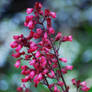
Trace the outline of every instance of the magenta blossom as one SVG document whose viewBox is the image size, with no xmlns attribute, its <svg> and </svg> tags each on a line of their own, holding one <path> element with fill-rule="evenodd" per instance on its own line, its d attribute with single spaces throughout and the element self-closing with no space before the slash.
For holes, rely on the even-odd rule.
<svg viewBox="0 0 92 92">
<path fill-rule="evenodd" d="M 52 18 L 56 18 L 56 13 L 54 12 L 52 12 L 48 9 L 42 10 L 42 4 L 38 2 L 36 2 L 34 8 L 27 8 L 26 12 L 27 14 L 24 24 L 24 26 L 28 28 L 30 31 L 28 36 L 26 38 L 22 33 L 21 35 L 17 35 L 13 36 L 14 41 L 10 44 L 11 48 L 15 48 L 15 52 L 12 55 L 13 57 L 18 59 L 14 65 L 17 68 L 21 68 L 21 74 L 24 75 L 24 78 L 21 79 L 21 81 L 24 85 L 27 82 L 34 83 L 34 86 L 37 87 L 39 83 L 40 83 L 47 86 L 50 92 L 61 92 L 60 89 L 63 92 L 69 92 L 69 88 L 70 88 L 66 83 L 65 79 L 64 78 L 64 73 L 65 75 L 68 71 L 73 69 L 73 66 L 69 65 L 65 66 L 63 66 L 59 63 L 65 62 L 63 63 L 67 63 L 67 59 L 63 57 L 60 57 L 58 52 L 60 47 L 61 43 L 68 41 L 72 42 L 72 36 L 63 36 L 61 32 L 58 32 L 55 37 L 56 38 L 52 38 L 55 34 L 56 33 L 54 28 L 52 26 Z M 74 79 L 72 80 L 73 84 L 74 85 L 78 87 L 76 88 L 80 88 L 83 91 L 88 91 L 89 89 L 86 85 L 86 83 L 84 82 L 80 83 L 80 81 L 75 82 L 77 81 Z M 25 92 L 29 92 L 29 89 L 24 86 L 23 87 L 19 87 L 18 86 L 17 91 L 21 92 L 24 90 Z M 55 82 L 50 84 L 48 80 L 49 79 L 56 80 Z M 59 44 L 58 48 L 55 44 L 55 42 L 58 42 Z M 36 28 L 36 25 L 40 25 L 41 28 Z M 22 65 L 21 62 L 25 62 L 25 65 Z M 44 26 L 44 21 L 46 24 L 46 26 Z M 23 48 L 27 49 L 26 50 L 25 52 Z M 33 39 L 38 41 L 36 41 L 34 42 Z M 26 65 L 26 63 L 27 61 L 28 65 Z"/>
</svg>

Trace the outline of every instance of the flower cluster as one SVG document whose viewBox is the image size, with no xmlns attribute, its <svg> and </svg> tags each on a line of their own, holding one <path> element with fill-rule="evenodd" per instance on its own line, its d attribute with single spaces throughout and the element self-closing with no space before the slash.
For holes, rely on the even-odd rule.
<svg viewBox="0 0 92 92">
<path fill-rule="evenodd" d="M 58 52 L 61 44 L 63 42 L 70 41 L 71 43 L 72 39 L 72 36 L 62 36 L 62 33 L 60 32 L 59 31 L 55 37 L 56 38 L 52 38 L 53 35 L 55 35 L 55 31 L 53 27 L 52 26 L 52 21 L 51 23 L 52 18 L 56 18 L 56 13 L 54 12 L 52 12 L 48 9 L 42 10 L 42 6 L 41 3 L 37 2 L 36 1 L 34 8 L 27 8 L 26 12 L 27 14 L 24 24 L 25 26 L 29 28 L 30 32 L 28 36 L 26 37 L 25 38 L 23 34 L 19 35 L 17 35 L 13 36 L 14 41 L 9 45 L 13 48 L 15 48 L 15 53 L 12 54 L 13 57 L 17 58 L 17 60 L 15 64 L 13 65 L 17 68 L 21 68 L 21 74 L 25 76 L 21 81 L 24 83 L 29 82 L 33 82 L 35 87 L 40 83 L 47 86 L 49 88 L 50 92 L 60 92 L 60 89 L 57 87 L 61 87 L 62 91 L 65 92 L 69 92 L 69 85 L 68 87 L 63 76 L 65 74 L 69 71 L 67 70 L 72 70 L 73 68 L 74 67 L 70 65 L 68 66 L 61 66 L 60 62 L 63 63 L 61 62 L 67 63 L 67 59 L 63 58 L 65 57 L 60 57 Z M 48 80 L 49 78 L 51 79 L 55 79 L 56 81 L 55 83 L 49 84 Z M 26 63 L 27 62 L 30 64 L 28 65 L 21 65 L 21 63 L 22 61 Z M 18 91 L 22 92 L 23 88 L 19 86 Z M 58 47 L 55 46 L 55 42 L 58 42 Z M 83 85 L 82 90 L 85 91 L 87 91 L 87 89 L 85 90 L 84 86 Z M 36 28 L 36 25 L 38 25 L 41 27 Z M 44 27 L 44 22 L 47 25 L 45 26 Z M 23 48 L 26 48 L 26 50 L 25 52 Z M 28 92 L 27 89 L 24 91 L 27 92 Z M 34 41 L 34 39 L 36 40 L 38 41 Z"/>
<path fill-rule="evenodd" d="M 87 87 L 87 83 L 85 81 L 81 82 L 80 80 L 76 81 L 76 79 L 72 79 L 72 81 L 73 85 L 77 87 L 77 90 L 81 90 L 80 89 L 83 91 L 88 91 L 90 89 Z"/>
</svg>

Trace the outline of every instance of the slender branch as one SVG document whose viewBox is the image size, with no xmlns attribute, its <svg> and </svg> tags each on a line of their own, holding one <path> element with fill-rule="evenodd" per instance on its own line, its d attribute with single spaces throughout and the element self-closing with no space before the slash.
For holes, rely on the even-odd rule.
<svg viewBox="0 0 92 92">
<path fill-rule="evenodd" d="M 59 70 L 60 71 L 61 71 L 61 68 L 58 57 L 56 54 L 56 51 L 51 40 L 49 34 L 48 36 L 50 41 L 55 54 L 56 59 L 57 59 Z M 66 83 L 63 76 L 62 72 L 60 72 L 61 76 L 63 82 L 65 86 L 66 92 L 68 92 Z"/>
<path fill-rule="evenodd" d="M 50 91 L 51 92 L 53 92 L 51 88 L 50 89 L 49 86 L 49 84 L 45 76 L 44 76 L 47 86 L 48 87 Z"/>
<path fill-rule="evenodd" d="M 56 76 L 55 76 L 57 80 L 58 82 L 59 80 L 57 74 L 54 70 L 53 67 L 51 67 L 47 59 L 48 64 L 54 72 Z M 64 92 L 64 88 L 62 86 L 61 88 L 63 91 Z M 45 54 L 46 58 L 48 57 L 46 56 Z M 50 61 L 51 61 L 51 60 L 50 59 Z"/>
<path fill-rule="evenodd" d="M 61 65 L 60 67 L 58 56 L 56 55 L 56 51 L 51 40 L 49 35 L 47 31 L 48 36 L 50 41 L 55 54 L 56 59 L 57 59 L 59 70 L 60 71 L 61 71 Z M 61 76 L 63 82 L 65 87 L 66 92 L 68 92 L 66 83 L 63 76 L 62 72 L 60 72 Z M 43 24 L 44 20 L 41 24 L 43 26 L 43 30 L 45 30 L 45 28 Z"/>
</svg>

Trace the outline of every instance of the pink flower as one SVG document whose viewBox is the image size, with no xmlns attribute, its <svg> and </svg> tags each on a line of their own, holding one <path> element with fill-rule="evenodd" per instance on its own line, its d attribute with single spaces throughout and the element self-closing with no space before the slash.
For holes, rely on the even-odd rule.
<svg viewBox="0 0 92 92">
<path fill-rule="evenodd" d="M 33 79 L 35 75 L 35 71 L 31 71 L 29 75 L 31 79 Z"/>
<path fill-rule="evenodd" d="M 35 85 L 36 88 L 38 84 L 42 79 L 43 77 L 41 73 L 39 74 L 35 77 L 33 81 L 34 81 Z"/>
<path fill-rule="evenodd" d="M 12 41 L 14 42 L 11 42 L 10 46 L 12 47 L 10 48 L 15 48 L 19 45 L 18 44 L 16 41 Z"/>
<path fill-rule="evenodd" d="M 44 67 L 45 67 L 47 63 L 46 58 L 43 56 L 42 56 L 40 61 L 43 68 Z"/>
<path fill-rule="evenodd" d="M 45 9 L 45 15 L 46 17 L 49 16 L 50 12 L 49 9 Z"/>
<path fill-rule="evenodd" d="M 29 21 L 28 25 L 27 26 L 28 28 L 32 30 L 34 27 L 33 21 Z"/>
<path fill-rule="evenodd" d="M 16 58 L 19 58 L 21 55 L 21 53 L 17 52 L 18 53 L 13 53 L 12 56 Z"/>
<path fill-rule="evenodd" d="M 49 88 L 51 88 L 56 84 L 53 83 L 49 85 Z"/>
<path fill-rule="evenodd" d="M 13 65 L 17 68 L 21 67 L 20 66 L 20 60 L 17 60 L 15 64 Z"/>
<path fill-rule="evenodd" d="M 39 58 L 41 55 L 39 51 L 37 51 L 35 55 L 36 58 Z"/>
<path fill-rule="evenodd" d="M 33 60 L 29 61 L 30 66 L 31 65 L 34 65 L 36 61 L 34 58 Z"/>
<path fill-rule="evenodd" d="M 66 68 L 62 68 L 61 71 L 63 74 L 66 74 L 67 72 Z"/>
<path fill-rule="evenodd" d="M 85 86 L 80 89 L 83 91 L 88 92 L 90 88 L 89 88 L 86 86 Z"/>
<path fill-rule="evenodd" d="M 18 40 L 20 37 L 18 35 L 14 35 L 13 38 L 14 40 Z"/>
<path fill-rule="evenodd" d="M 61 39 L 62 35 L 62 33 L 60 32 L 58 32 L 55 38 L 55 41 L 57 41 Z"/>
<path fill-rule="evenodd" d="M 16 52 L 19 52 L 21 50 L 22 46 L 23 45 L 18 45 L 16 49 Z"/>
<path fill-rule="evenodd" d="M 42 32 L 41 28 L 39 28 L 36 30 L 37 34 L 41 35 L 43 31 Z"/>
<path fill-rule="evenodd" d="M 55 84 L 54 88 L 54 92 L 57 92 L 58 90 L 57 86 Z"/>
<path fill-rule="evenodd" d="M 63 42 L 68 41 L 72 41 L 72 36 L 71 35 L 69 36 L 64 36 L 63 38 Z"/>
<path fill-rule="evenodd" d="M 73 79 L 72 80 L 73 85 L 76 85 L 76 81 L 77 80 Z"/>
<path fill-rule="evenodd" d="M 28 82 L 29 80 L 29 76 L 24 77 L 26 78 L 21 79 L 22 82 Z"/>
<path fill-rule="evenodd" d="M 51 18 L 47 18 L 47 28 L 50 28 L 51 26 Z"/>
<path fill-rule="evenodd" d="M 66 66 L 66 68 L 65 66 L 66 70 L 72 70 L 73 68 L 73 66 Z"/>
<path fill-rule="evenodd" d="M 50 16 L 53 18 L 56 18 L 56 13 L 54 12 L 50 12 Z"/>
<path fill-rule="evenodd" d="M 59 60 L 65 63 L 67 62 L 67 59 L 63 58 L 59 58 Z"/>
<path fill-rule="evenodd" d="M 44 35 L 44 39 L 47 39 L 48 37 L 47 32 L 45 32 Z"/>
<path fill-rule="evenodd" d="M 60 92 L 60 91 L 55 84 L 54 88 L 54 92 Z"/>
<path fill-rule="evenodd" d="M 31 92 L 29 88 L 27 88 L 26 87 L 25 92 Z"/>
<path fill-rule="evenodd" d="M 61 86 L 65 85 L 64 84 L 62 81 L 58 81 L 58 85 Z"/>
<path fill-rule="evenodd" d="M 51 26 L 49 29 L 49 34 L 54 34 L 55 32 L 55 31 Z"/>
<path fill-rule="evenodd" d="M 23 90 L 23 88 L 22 87 L 18 87 L 17 90 L 18 92 L 22 92 Z"/>
<path fill-rule="evenodd" d="M 29 40 L 33 37 L 34 33 L 33 31 L 30 31 L 30 33 L 27 37 L 27 40 Z"/>
<path fill-rule="evenodd" d="M 45 69 L 42 74 L 44 74 L 44 75 L 48 73 L 48 69 Z"/>
<path fill-rule="evenodd" d="M 85 82 L 86 81 L 80 83 L 81 86 L 86 86 L 88 84 Z"/>
<path fill-rule="evenodd" d="M 28 13 L 26 14 L 31 14 L 33 12 L 33 8 L 27 8 L 26 12 Z"/>
<path fill-rule="evenodd" d="M 40 74 L 39 73 L 37 77 L 39 78 L 37 78 L 39 81 L 42 80 L 43 77 L 41 73 Z"/>
</svg>

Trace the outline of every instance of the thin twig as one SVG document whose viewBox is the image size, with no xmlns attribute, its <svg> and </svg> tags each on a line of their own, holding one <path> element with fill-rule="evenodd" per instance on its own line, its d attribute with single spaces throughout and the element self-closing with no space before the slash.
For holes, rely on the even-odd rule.
<svg viewBox="0 0 92 92">
<path fill-rule="evenodd" d="M 56 59 L 57 59 L 59 70 L 60 71 L 61 71 L 61 68 L 58 57 L 56 54 L 56 51 L 51 40 L 49 34 L 48 36 L 50 41 L 55 54 Z M 62 72 L 60 72 L 61 76 L 63 82 L 65 86 L 66 92 L 68 92 L 66 83 L 63 76 Z"/>
<path fill-rule="evenodd" d="M 44 76 L 47 86 L 48 87 L 50 91 L 51 92 L 53 92 L 51 88 L 50 89 L 49 86 L 49 84 L 45 76 Z"/>
</svg>

